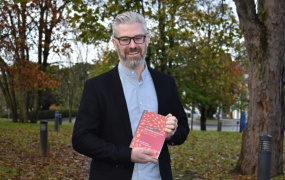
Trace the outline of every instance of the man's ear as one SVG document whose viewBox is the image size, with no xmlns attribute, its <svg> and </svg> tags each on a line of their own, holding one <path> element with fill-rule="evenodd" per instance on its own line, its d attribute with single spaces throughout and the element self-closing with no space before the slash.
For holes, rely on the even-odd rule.
<svg viewBox="0 0 285 180">
<path fill-rule="evenodd" d="M 150 41 L 150 37 L 148 33 L 146 36 L 146 45 L 148 46 Z"/>
<path fill-rule="evenodd" d="M 117 51 L 117 46 L 114 38 L 112 38 L 113 45 L 116 51 Z"/>
</svg>

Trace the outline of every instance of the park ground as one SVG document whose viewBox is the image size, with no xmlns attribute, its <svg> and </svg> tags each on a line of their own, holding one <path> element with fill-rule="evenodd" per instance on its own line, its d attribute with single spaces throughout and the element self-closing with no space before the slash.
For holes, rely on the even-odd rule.
<svg viewBox="0 0 285 180">
<path fill-rule="evenodd" d="M 23 123 L 12 123 L 12 121 L 7 119 L 0 119 L 0 180 L 32 179 L 88 179 L 89 164 L 90 159 L 77 153 L 72 149 L 71 140 L 71 136 L 73 127 L 73 123 L 69 123 L 65 120 L 59 127 L 58 131 L 54 131 L 54 122 L 48 121 L 48 150 L 47 157 L 41 156 L 40 149 L 40 123 L 35 124 Z M 253 175 L 242 175 L 235 171 L 235 167 L 238 159 L 241 143 L 241 133 L 234 131 L 217 131 L 215 130 L 201 131 L 193 129 L 189 135 L 185 143 L 180 146 L 170 146 L 169 148 L 171 155 L 171 164 L 173 171 L 173 178 L 182 180 L 226 179 L 258 179 Z M 285 179 L 285 176 L 278 176 L 271 179 Z"/>
</svg>

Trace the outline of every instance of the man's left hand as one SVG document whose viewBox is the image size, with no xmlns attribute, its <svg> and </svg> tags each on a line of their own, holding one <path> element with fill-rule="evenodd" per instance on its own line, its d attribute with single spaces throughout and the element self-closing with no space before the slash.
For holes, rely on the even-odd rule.
<svg viewBox="0 0 285 180">
<path fill-rule="evenodd" d="M 167 117 L 166 123 L 166 127 L 165 130 L 167 134 L 166 133 L 166 138 L 167 140 L 171 139 L 171 138 L 175 133 L 177 129 L 178 125 L 178 121 L 175 116 L 172 116 L 172 114 L 169 114 L 165 117 Z"/>
</svg>

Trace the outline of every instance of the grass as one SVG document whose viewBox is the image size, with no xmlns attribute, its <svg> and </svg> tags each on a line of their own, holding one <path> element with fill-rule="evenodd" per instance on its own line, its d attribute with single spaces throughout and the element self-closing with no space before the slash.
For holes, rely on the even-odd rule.
<svg viewBox="0 0 285 180">
<path fill-rule="evenodd" d="M 252 179 L 252 176 L 245 176 L 243 177 L 237 174 L 233 173 L 239 154 L 241 142 L 241 134 L 236 132 L 232 132 L 202 131 L 191 131 L 186 141 L 183 145 L 179 146 L 170 147 L 171 156 L 172 160 L 172 166 L 173 172 L 177 178 L 174 179 L 187 179 L 187 176 L 191 176 L 202 179 L 239 179 L 246 178 Z"/>
<path fill-rule="evenodd" d="M 64 123 L 59 126 L 59 132 L 54 132 L 54 122 L 48 122 L 48 157 L 42 157 L 40 154 L 40 123 L 34 124 L 13 123 L 7 119 L 0 119 L 0 179 L 9 179 L 13 180 L 20 179 L 88 179 L 88 174 L 86 171 L 90 165 L 86 164 L 88 158 L 79 154 L 72 149 L 71 140 L 71 136 L 73 127 L 73 123 Z M 236 132 L 198 131 L 191 131 L 185 143 L 180 146 L 170 146 L 169 148 L 171 155 L 171 162 L 174 179 L 188 180 L 189 179 L 256 179 L 255 176 L 240 175 L 234 171 L 239 155 L 241 143 L 241 133 Z M 271 179 L 285 179 L 285 176 L 280 176 Z"/>
<path fill-rule="evenodd" d="M 59 126 L 58 132 L 54 131 L 54 122 L 48 122 L 48 157 L 42 157 L 40 151 L 40 123 L 34 124 L 24 123 L 12 123 L 11 120 L 4 119 L 0 119 L 0 154 L 1 152 L 0 161 L 0 179 L 10 179 L 14 180 L 23 179 L 87 179 L 88 176 L 85 165 L 87 158 L 79 154 L 72 149 L 71 140 L 71 135 L 73 127 L 73 124 L 69 123 L 64 123 Z"/>
<path fill-rule="evenodd" d="M 191 131 L 186 141 L 183 145 L 179 146 L 173 146 L 169 147 L 171 155 L 172 163 L 172 168 L 174 176 L 174 179 L 182 179 L 180 180 L 189 179 L 227 179 L 231 180 L 236 179 L 257 179 L 257 177 L 253 175 L 242 175 L 235 171 L 236 164 L 238 160 L 241 146 L 242 133 L 237 132 L 217 131 L 197 131 L 193 130 L 195 131 Z M 271 178 L 272 179 L 285 179 L 285 175 Z M 283 157 L 285 157 L 285 153 L 283 151 Z M 283 167 L 285 167 L 285 162 L 283 162 Z"/>
</svg>

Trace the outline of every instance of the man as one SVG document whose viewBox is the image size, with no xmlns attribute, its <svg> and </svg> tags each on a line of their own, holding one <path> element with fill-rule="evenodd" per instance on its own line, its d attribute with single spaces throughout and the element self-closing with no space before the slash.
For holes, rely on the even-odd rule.
<svg viewBox="0 0 285 180">
<path fill-rule="evenodd" d="M 133 12 L 126 12 L 117 16 L 114 20 L 112 25 L 113 29 L 113 45 L 118 54 L 120 62 L 115 68 L 108 72 L 90 79 L 86 81 L 82 98 L 74 128 L 72 141 L 74 149 L 80 153 L 92 158 L 92 160 L 89 178 L 93 180 L 165 180 L 172 179 L 170 160 L 167 144 L 174 145 L 180 145 L 185 141 L 188 135 L 189 131 L 188 121 L 186 115 L 179 99 L 177 88 L 174 79 L 170 76 L 159 72 L 152 69 L 146 65 L 145 60 L 150 37 L 149 36 L 145 20 L 140 14 Z M 132 149 L 129 147 L 141 117 L 144 110 L 147 110 L 167 116 L 166 125 L 166 139 L 160 154 L 158 160 L 151 157 L 156 154 L 152 150 L 141 148 L 136 148 Z"/>
</svg>

